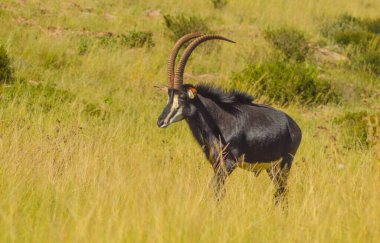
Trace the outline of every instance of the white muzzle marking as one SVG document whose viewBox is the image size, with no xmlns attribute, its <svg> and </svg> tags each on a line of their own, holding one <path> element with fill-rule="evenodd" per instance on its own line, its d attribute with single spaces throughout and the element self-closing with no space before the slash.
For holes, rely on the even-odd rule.
<svg viewBox="0 0 380 243">
<path fill-rule="evenodd" d="M 177 121 L 174 119 L 178 119 L 179 116 L 182 115 L 182 109 L 179 109 L 177 113 L 173 116 L 173 113 L 177 110 L 178 106 L 179 108 L 178 95 L 174 95 L 173 100 L 173 102 L 170 111 L 166 117 L 164 121 L 164 124 L 160 127 L 164 127 L 168 126 L 171 123 Z"/>
</svg>

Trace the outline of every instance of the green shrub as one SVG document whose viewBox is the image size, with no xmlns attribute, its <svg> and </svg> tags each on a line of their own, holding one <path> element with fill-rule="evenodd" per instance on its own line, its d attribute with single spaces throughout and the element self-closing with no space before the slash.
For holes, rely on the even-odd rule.
<svg viewBox="0 0 380 243">
<path fill-rule="evenodd" d="M 106 34 L 108 35 L 104 35 L 99 37 L 100 43 L 102 46 L 106 47 L 111 48 L 115 47 L 118 43 L 118 36 L 116 35 L 110 34 Z"/>
<path fill-rule="evenodd" d="M 327 22 L 321 26 L 321 34 L 327 38 L 329 38 L 336 41 L 336 36 L 344 34 L 345 32 L 350 33 L 362 32 L 365 31 L 359 19 L 349 15 L 342 15 L 335 20 L 331 22 Z"/>
<path fill-rule="evenodd" d="M 342 15 L 335 20 L 331 22 L 327 22 L 322 26 L 321 30 L 321 34 L 337 43 L 345 46 L 350 45 L 364 45 L 373 38 L 373 34 L 367 31 L 367 27 L 363 22 L 363 21 L 355 17 L 348 15 Z"/>
<path fill-rule="evenodd" d="M 223 8 L 227 5 L 228 1 L 226 0 L 211 0 L 212 4 L 213 4 L 214 8 L 218 9 L 222 9 Z"/>
<path fill-rule="evenodd" d="M 262 64 L 251 64 L 249 65 L 239 73 L 235 73 L 232 78 L 233 86 L 243 86 L 254 93 L 255 96 L 265 97 L 272 101 L 282 104 L 287 104 L 291 102 L 298 102 L 302 104 L 325 104 L 329 102 L 339 102 L 339 96 L 334 90 L 329 82 L 319 79 L 316 67 L 306 63 L 291 63 L 280 60 L 275 62 L 270 62 Z"/>
<path fill-rule="evenodd" d="M 364 19 L 364 20 L 347 15 L 339 16 L 335 21 L 326 24 L 322 27 L 321 32 L 324 36 L 345 47 L 352 62 L 352 67 L 356 69 L 361 69 L 369 72 L 375 75 L 380 75 L 380 65 L 379 67 L 380 59 L 380 19 Z"/>
<path fill-rule="evenodd" d="M 334 119 L 333 123 L 339 127 L 341 132 L 341 136 L 343 141 L 345 145 L 349 147 L 358 146 L 363 148 L 373 145 L 378 142 L 379 130 L 380 126 L 379 121 L 380 114 L 370 114 L 366 111 L 360 111 L 356 112 L 348 112 Z"/>
<path fill-rule="evenodd" d="M 346 31 L 342 31 L 335 33 L 334 38 L 335 42 L 341 45 L 347 46 L 348 45 L 364 46 L 373 38 L 373 34 L 367 32 L 363 30 L 348 30 Z"/>
<path fill-rule="evenodd" d="M 164 21 L 165 25 L 170 32 L 171 32 L 170 38 L 174 41 L 175 41 L 182 37 L 182 36 L 191 32 L 208 33 L 210 33 L 210 28 L 209 28 L 206 20 L 197 16 L 190 16 L 180 15 L 174 16 L 168 15 L 164 15 Z"/>
<path fill-rule="evenodd" d="M 351 58 L 353 67 L 355 67 L 360 68 L 377 76 L 380 76 L 380 37 L 379 35 L 377 36 L 372 38 L 371 40 L 364 44 L 353 49 L 350 53 Z"/>
<path fill-rule="evenodd" d="M 152 36 L 152 32 L 144 31 L 131 31 L 127 34 L 129 35 L 120 34 L 121 44 L 127 45 L 130 48 L 137 48 L 145 46 L 149 47 L 153 47 L 155 45 L 154 44 Z"/>
<path fill-rule="evenodd" d="M 351 65 L 354 69 L 361 69 L 370 73 L 374 75 L 380 76 L 380 35 L 376 35 L 367 33 L 367 38 L 363 39 L 359 42 L 351 45 L 347 47 L 349 57 L 352 60 Z"/>
<path fill-rule="evenodd" d="M 14 81 L 14 70 L 11 66 L 11 61 L 7 54 L 7 53 L 4 47 L 0 45 L 0 83 L 9 83 Z"/>
<path fill-rule="evenodd" d="M 152 32 L 146 31 L 131 31 L 127 34 L 112 34 L 112 33 L 100 37 L 100 43 L 103 45 L 111 48 L 119 45 L 122 46 L 126 46 L 129 48 L 140 48 L 144 46 L 149 47 L 149 48 L 154 46 L 153 37 Z"/>
<path fill-rule="evenodd" d="M 277 48 L 284 54 L 286 58 L 295 60 L 296 61 L 304 61 L 308 52 L 308 48 L 307 41 L 303 33 L 295 29 L 289 28 L 284 28 L 277 29 L 267 29 L 265 32 L 265 38 L 270 41 L 271 41 L 273 45 Z"/>
<path fill-rule="evenodd" d="M 352 60 L 352 67 L 358 69 L 362 69 L 375 75 L 380 76 L 380 37 L 379 37 L 374 41 L 369 43 L 367 46 L 359 48 L 355 50 L 355 49 L 350 52 L 350 56 Z"/>
<path fill-rule="evenodd" d="M 369 32 L 376 34 L 380 34 L 380 18 L 376 18 L 378 19 L 366 19 L 362 21 L 363 23 L 367 28 Z"/>
</svg>

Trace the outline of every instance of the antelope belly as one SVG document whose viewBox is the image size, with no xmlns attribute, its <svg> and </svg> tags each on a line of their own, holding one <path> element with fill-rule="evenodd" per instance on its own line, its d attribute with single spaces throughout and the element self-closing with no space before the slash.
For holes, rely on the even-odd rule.
<svg viewBox="0 0 380 243">
<path fill-rule="evenodd" d="M 239 162 L 238 165 L 238 167 L 252 172 L 258 172 L 262 170 L 266 170 L 272 167 L 272 162 L 255 163 Z"/>
</svg>

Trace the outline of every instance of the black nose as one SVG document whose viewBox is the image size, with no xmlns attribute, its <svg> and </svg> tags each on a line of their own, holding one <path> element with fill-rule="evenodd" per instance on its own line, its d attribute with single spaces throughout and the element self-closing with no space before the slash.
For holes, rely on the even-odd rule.
<svg viewBox="0 0 380 243">
<path fill-rule="evenodd" d="M 164 120 L 162 119 L 158 119 L 157 123 L 158 127 L 160 127 L 164 124 Z"/>
</svg>

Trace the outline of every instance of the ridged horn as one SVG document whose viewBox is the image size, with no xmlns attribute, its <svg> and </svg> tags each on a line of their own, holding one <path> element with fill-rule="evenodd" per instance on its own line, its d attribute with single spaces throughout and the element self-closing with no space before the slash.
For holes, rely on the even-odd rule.
<svg viewBox="0 0 380 243">
<path fill-rule="evenodd" d="M 202 36 L 202 34 L 198 33 L 189 33 L 180 38 L 175 44 L 173 48 L 169 57 L 167 65 L 168 81 L 168 88 L 173 88 L 174 81 L 174 77 L 175 61 L 178 53 L 181 48 L 185 43 L 194 38 L 196 38 Z"/>
<path fill-rule="evenodd" d="M 191 43 L 185 50 L 184 53 L 181 58 L 176 70 L 173 88 L 180 90 L 183 84 L 183 76 L 187 61 L 190 56 L 192 52 L 197 46 L 206 41 L 211 40 L 222 40 L 227 41 L 232 43 L 236 43 L 235 42 L 225 37 L 218 35 L 206 35 L 199 37 L 192 42 Z"/>
</svg>

